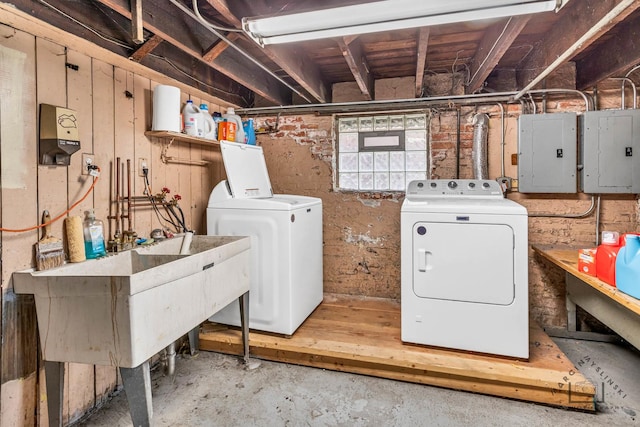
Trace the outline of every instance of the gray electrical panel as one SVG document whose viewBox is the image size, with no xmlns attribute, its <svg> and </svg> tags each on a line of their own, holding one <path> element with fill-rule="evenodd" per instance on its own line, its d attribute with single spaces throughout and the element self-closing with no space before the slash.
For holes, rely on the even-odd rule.
<svg viewBox="0 0 640 427">
<path fill-rule="evenodd" d="M 548 114 L 524 114 L 519 117 L 518 124 L 518 191 L 524 193 L 577 193 L 577 114 L 572 112 Z"/>
<path fill-rule="evenodd" d="M 607 110 L 586 112 L 580 117 L 581 139 L 580 162 L 582 166 L 580 177 L 580 185 L 582 192 L 594 194 L 619 193 L 640 193 L 640 110 L 634 109 L 627 110 Z"/>
</svg>

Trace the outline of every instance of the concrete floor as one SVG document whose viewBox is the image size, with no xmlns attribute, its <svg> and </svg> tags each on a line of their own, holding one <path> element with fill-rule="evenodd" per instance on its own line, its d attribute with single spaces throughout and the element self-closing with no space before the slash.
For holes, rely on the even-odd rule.
<svg viewBox="0 0 640 427">
<path fill-rule="evenodd" d="M 246 370 L 237 357 L 203 351 L 194 357 L 178 356 L 175 375 L 169 378 L 158 369 L 152 372 L 154 419 L 155 426 L 373 426 L 531 426 L 579 426 L 594 425 L 621 426 L 640 425 L 640 352 L 617 344 L 559 339 L 553 339 L 590 380 L 598 386 L 598 413 L 592 414 L 566 410 L 528 403 L 384 379 L 265 361 L 255 370 Z M 125 393 L 121 392 L 89 418 L 74 424 L 80 426 L 112 427 L 132 425 Z"/>
</svg>

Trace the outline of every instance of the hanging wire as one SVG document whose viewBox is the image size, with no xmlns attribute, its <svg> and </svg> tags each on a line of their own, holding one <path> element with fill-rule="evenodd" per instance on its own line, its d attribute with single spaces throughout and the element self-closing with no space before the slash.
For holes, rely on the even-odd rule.
<svg viewBox="0 0 640 427">
<path fill-rule="evenodd" d="M 59 215 L 48 221 L 39 225 L 29 227 L 20 229 L 0 228 L 0 232 L 8 232 L 15 233 L 31 231 L 45 227 L 57 221 L 66 215 L 72 210 L 85 200 L 88 196 L 93 190 L 98 180 L 98 176 L 94 176 L 93 183 L 81 199 L 80 199 Z M 96 167 L 97 170 L 100 171 L 100 169 Z"/>
</svg>

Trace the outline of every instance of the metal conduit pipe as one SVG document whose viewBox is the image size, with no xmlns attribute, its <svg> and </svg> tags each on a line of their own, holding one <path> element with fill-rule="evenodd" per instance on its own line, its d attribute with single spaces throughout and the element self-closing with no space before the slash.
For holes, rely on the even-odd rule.
<svg viewBox="0 0 640 427">
<path fill-rule="evenodd" d="M 513 95 L 517 92 L 497 92 L 491 93 L 472 94 L 391 100 L 356 101 L 348 102 L 264 107 L 236 109 L 237 114 L 252 116 L 282 114 L 331 114 L 335 113 L 346 114 L 358 114 L 371 111 L 380 112 L 396 112 L 400 110 L 417 110 L 435 106 L 444 106 L 449 107 L 453 104 L 464 105 L 492 104 L 498 102 L 506 102 L 513 101 Z M 533 94 L 554 93 L 579 94 L 585 101 L 588 111 L 590 107 L 588 95 L 580 91 L 571 89 L 542 89 L 529 91 Z"/>
<path fill-rule="evenodd" d="M 526 93 L 533 94 L 538 94 L 561 93 L 571 93 L 579 95 L 584 99 L 586 111 L 589 111 L 591 106 L 589 102 L 594 103 L 590 96 L 581 91 L 573 89 L 561 89 L 543 89 L 531 90 Z"/>
<path fill-rule="evenodd" d="M 231 47 L 237 51 L 246 58 L 266 72 L 271 76 L 307 101 L 308 102 L 312 102 L 309 98 L 270 70 L 259 61 L 239 47 L 226 37 L 219 31 L 211 27 L 207 22 L 196 15 L 188 8 L 176 0 L 169 0 L 172 4 L 181 10 L 188 16 L 204 26 L 207 30 L 221 39 Z"/>
<path fill-rule="evenodd" d="M 633 109 L 637 109 L 637 91 L 635 83 L 631 79 L 627 77 L 610 77 L 609 80 L 618 80 L 622 81 L 621 96 L 621 108 L 623 111 L 626 107 L 625 96 L 625 86 L 627 82 L 631 85 L 633 94 Z"/>
<path fill-rule="evenodd" d="M 591 198 L 591 203 L 589 208 L 585 212 L 576 214 L 563 214 L 541 213 L 529 213 L 528 216 L 531 217 L 557 218 L 562 218 L 579 219 L 584 218 L 592 214 L 595 206 L 596 206 L 596 197 L 592 195 Z"/>
<path fill-rule="evenodd" d="M 596 217 L 596 221 L 595 228 L 596 226 L 595 235 L 595 245 L 597 246 L 599 245 L 600 237 L 599 229 L 600 227 L 600 223 L 601 203 L 601 198 L 599 194 L 597 198 Z"/>
</svg>

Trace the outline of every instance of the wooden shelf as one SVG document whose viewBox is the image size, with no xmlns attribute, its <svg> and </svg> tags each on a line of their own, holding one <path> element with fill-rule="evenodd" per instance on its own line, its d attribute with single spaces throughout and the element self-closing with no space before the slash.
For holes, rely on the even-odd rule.
<svg viewBox="0 0 640 427">
<path fill-rule="evenodd" d="M 188 135 L 181 133 L 169 131 L 146 131 L 144 136 L 152 137 L 170 139 L 177 141 L 191 144 L 195 144 L 219 148 L 220 145 L 218 141 L 214 140 L 210 140 L 198 137 Z"/>
<path fill-rule="evenodd" d="M 533 250 L 557 266 L 576 277 L 599 292 L 615 301 L 635 314 L 640 316 L 640 300 L 635 298 L 620 291 L 615 287 L 608 284 L 594 277 L 579 271 L 577 266 L 578 262 L 578 248 L 572 248 L 538 245 L 532 245 Z"/>
</svg>

